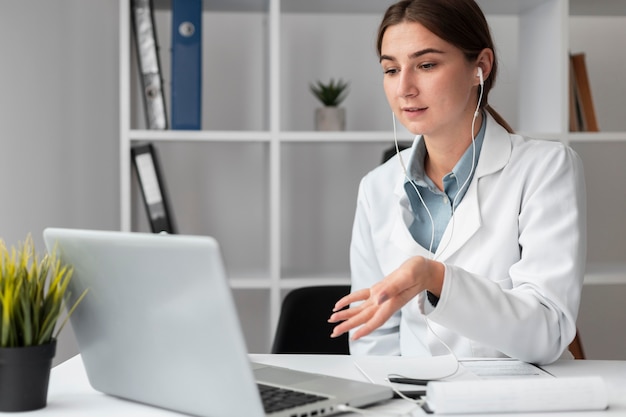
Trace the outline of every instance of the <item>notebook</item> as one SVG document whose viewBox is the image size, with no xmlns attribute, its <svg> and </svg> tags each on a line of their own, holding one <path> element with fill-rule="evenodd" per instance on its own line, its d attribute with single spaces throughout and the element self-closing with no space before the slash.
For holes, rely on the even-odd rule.
<svg viewBox="0 0 626 417">
<path fill-rule="evenodd" d="M 385 386 L 251 363 L 248 356 L 243 335 L 226 275 L 218 243 L 210 237 L 51 228 L 47 228 L 42 235 L 49 253 L 56 247 L 62 261 L 74 267 L 68 299 L 68 306 L 88 287 L 88 292 L 70 318 L 90 384 L 94 389 L 110 395 L 188 414 L 202 416 L 286 416 L 333 415 L 340 404 L 361 407 L 393 397 L 392 389 Z M 287 387 L 311 395 L 308 405 L 266 413 L 262 404 L 259 384 L 271 387 Z"/>
</svg>

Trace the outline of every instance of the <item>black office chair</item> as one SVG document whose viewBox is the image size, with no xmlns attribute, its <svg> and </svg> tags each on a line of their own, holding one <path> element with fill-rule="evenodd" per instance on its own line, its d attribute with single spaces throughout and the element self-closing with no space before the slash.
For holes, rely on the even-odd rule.
<svg viewBox="0 0 626 417">
<path fill-rule="evenodd" d="M 404 141 L 400 141 L 398 144 L 398 149 L 396 149 L 396 148 L 395 144 L 383 151 L 383 154 L 381 163 L 385 163 L 387 161 L 397 153 L 397 150 L 400 150 L 401 151 L 410 147 L 411 147 L 412 143 L 410 142 Z"/>
<path fill-rule="evenodd" d="M 350 292 L 350 285 L 329 285 L 327 286 L 314 286 L 298 288 L 291 291 L 284 298 L 271 352 L 277 354 L 349 354 L 348 335 L 345 334 L 337 338 L 330 338 L 334 325 L 327 322 L 336 301 Z"/>
</svg>

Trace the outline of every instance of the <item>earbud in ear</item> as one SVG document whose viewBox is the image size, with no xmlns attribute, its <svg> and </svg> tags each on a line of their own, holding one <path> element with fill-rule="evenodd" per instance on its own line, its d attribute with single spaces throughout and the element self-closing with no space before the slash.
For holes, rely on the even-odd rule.
<svg viewBox="0 0 626 417">
<path fill-rule="evenodd" d="M 482 87 L 484 83 L 483 72 L 481 67 L 478 67 L 477 70 L 477 75 L 479 78 L 480 83 L 481 87 Z"/>
</svg>

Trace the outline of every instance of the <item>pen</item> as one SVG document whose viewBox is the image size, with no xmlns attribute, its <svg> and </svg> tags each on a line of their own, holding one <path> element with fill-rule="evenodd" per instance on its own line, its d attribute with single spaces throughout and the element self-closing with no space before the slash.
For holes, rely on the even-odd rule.
<svg viewBox="0 0 626 417">
<path fill-rule="evenodd" d="M 389 382 L 403 384 L 420 385 L 425 385 L 430 381 L 428 380 L 422 379 L 418 379 L 402 377 L 392 377 L 388 378 Z"/>
</svg>

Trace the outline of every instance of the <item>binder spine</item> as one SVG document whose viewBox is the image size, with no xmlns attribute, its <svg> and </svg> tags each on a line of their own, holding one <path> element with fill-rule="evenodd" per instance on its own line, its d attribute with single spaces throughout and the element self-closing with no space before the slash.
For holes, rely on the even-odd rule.
<svg viewBox="0 0 626 417">
<path fill-rule="evenodd" d="M 171 86 L 172 112 L 172 129 L 201 129 L 202 101 L 202 0 L 172 0 L 172 82 Z"/>
<path fill-rule="evenodd" d="M 131 0 L 132 23 L 136 44 L 140 74 L 143 90 L 143 99 L 145 110 L 147 128 L 164 130 L 168 128 L 161 70 L 159 56 L 159 51 L 154 21 L 152 0 Z"/>
</svg>

